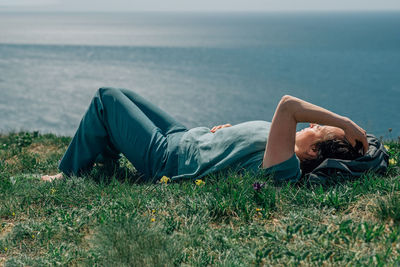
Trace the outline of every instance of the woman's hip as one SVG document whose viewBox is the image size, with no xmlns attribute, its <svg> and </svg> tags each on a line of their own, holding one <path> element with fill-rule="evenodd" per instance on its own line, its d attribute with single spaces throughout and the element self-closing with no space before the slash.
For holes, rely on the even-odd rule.
<svg viewBox="0 0 400 267">
<path fill-rule="evenodd" d="M 157 181 L 163 176 L 172 177 L 177 175 L 178 171 L 178 161 L 179 143 L 183 135 L 187 130 L 183 131 L 177 132 L 165 136 L 166 148 L 164 151 L 157 151 L 153 154 L 158 156 L 153 157 L 155 160 L 160 159 L 160 155 L 162 154 L 161 160 L 159 160 L 157 164 L 154 164 L 153 177 L 153 181 Z M 156 146 L 157 149 L 160 146 Z"/>
</svg>

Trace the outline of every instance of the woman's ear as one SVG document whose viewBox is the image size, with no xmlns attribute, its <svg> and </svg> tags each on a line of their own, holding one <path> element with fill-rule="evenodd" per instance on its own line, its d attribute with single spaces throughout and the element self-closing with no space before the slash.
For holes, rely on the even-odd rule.
<svg viewBox="0 0 400 267">
<path fill-rule="evenodd" d="M 308 156 L 312 158 L 317 158 L 318 153 L 318 149 L 316 144 L 312 144 L 309 148 L 307 152 Z"/>
</svg>

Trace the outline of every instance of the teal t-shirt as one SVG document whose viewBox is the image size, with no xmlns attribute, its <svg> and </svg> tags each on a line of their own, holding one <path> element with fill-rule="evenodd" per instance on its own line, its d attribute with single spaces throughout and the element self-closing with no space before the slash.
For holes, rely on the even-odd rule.
<svg viewBox="0 0 400 267">
<path fill-rule="evenodd" d="M 239 171 L 243 170 L 255 172 L 262 172 L 266 175 L 272 174 L 277 181 L 297 181 L 301 175 L 298 158 L 294 155 L 286 161 L 266 169 L 261 168 L 271 123 L 264 121 L 249 121 L 225 128 L 220 129 L 213 133 L 206 127 L 197 127 L 185 132 L 180 140 L 178 148 L 178 174 L 171 179 L 190 178 L 200 178 L 210 173 L 223 170 L 229 168 Z"/>
</svg>

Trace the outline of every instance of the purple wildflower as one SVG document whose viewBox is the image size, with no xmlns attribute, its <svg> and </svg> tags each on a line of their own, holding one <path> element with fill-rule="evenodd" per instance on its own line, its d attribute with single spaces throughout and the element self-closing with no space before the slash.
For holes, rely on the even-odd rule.
<svg viewBox="0 0 400 267">
<path fill-rule="evenodd" d="M 258 191 L 266 184 L 264 183 L 260 184 L 259 182 L 255 182 L 253 185 L 253 189 L 257 191 Z"/>
</svg>

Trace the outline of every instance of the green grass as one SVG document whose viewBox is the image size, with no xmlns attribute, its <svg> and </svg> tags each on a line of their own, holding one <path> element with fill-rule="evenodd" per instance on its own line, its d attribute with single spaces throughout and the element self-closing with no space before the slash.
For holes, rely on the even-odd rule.
<svg viewBox="0 0 400 267">
<path fill-rule="evenodd" d="M 161 266 L 183 265 L 190 266 L 219 265 L 225 266 L 270 265 L 286 266 L 307 265 L 374 265 L 383 266 L 400 264 L 400 171 L 398 163 L 392 164 L 384 177 L 369 173 L 360 179 L 329 187 L 311 187 L 292 185 L 275 186 L 268 178 L 248 175 L 222 174 L 206 177 L 204 185 L 197 186 L 193 181 L 165 184 L 134 183 L 138 176 L 129 162 L 123 157 L 120 169 L 112 170 L 97 166 L 87 177 L 75 177 L 51 183 L 41 182 L 38 177 L 42 174 L 57 173 L 57 165 L 71 138 L 35 133 L 14 133 L 0 136 L 0 265 L 11 266 L 75 265 L 82 266 Z M 400 143 L 387 142 L 392 158 L 398 160 L 400 155 Z M 254 182 L 266 183 L 260 190 L 253 190 Z"/>
</svg>

